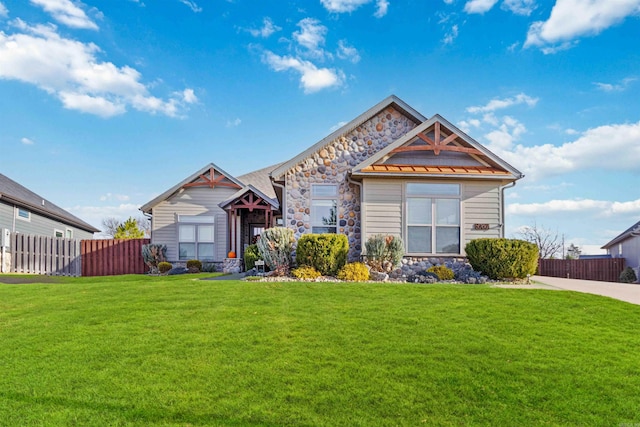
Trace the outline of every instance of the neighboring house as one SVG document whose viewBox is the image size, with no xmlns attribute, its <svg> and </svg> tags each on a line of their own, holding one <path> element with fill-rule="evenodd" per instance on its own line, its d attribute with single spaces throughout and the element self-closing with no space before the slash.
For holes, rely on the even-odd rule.
<svg viewBox="0 0 640 427">
<path fill-rule="evenodd" d="M 406 256 L 418 258 L 431 256 L 448 257 L 463 257 L 465 244 L 476 237 L 504 237 L 504 190 L 523 177 L 521 173 L 439 115 L 427 118 L 395 96 L 390 96 L 350 122 L 288 161 L 238 177 L 232 176 L 212 162 L 140 208 L 152 218 L 152 242 L 168 244 L 167 256 L 172 262 L 194 258 L 206 261 L 222 261 L 230 250 L 240 254 L 267 227 L 282 225 L 293 229 L 297 238 L 306 233 L 339 233 L 348 236 L 351 260 L 359 259 L 368 238 L 379 233 L 401 236 L 405 243 Z"/>
<path fill-rule="evenodd" d="M 627 266 L 633 268 L 637 277 L 640 277 L 640 221 L 639 221 L 603 246 L 602 249 L 606 249 L 609 255 L 614 258 L 624 258 Z"/>
<path fill-rule="evenodd" d="M 0 229 L 7 229 L 11 232 L 16 232 L 24 234 L 80 239 L 93 239 L 93 233 L 101 231 L 5 176 L 0 173 Z"/>
</svg>

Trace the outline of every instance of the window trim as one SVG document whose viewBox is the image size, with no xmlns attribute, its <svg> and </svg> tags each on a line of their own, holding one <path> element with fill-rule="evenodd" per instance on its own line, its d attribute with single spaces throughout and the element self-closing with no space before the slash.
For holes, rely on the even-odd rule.
<svg viewBox="0 0 640 427">
<path fill-rule="evenodd" d="M 462 231 L 462 224 L 463 220 L 462 209 L 462 184 L 458 183 L 442 183 L 409 181 L 404 183 L 403 218 L 404 225 L 403 228 L 406 254 L 412 256 L 439 256 L 460 255 L 462 251 L 462 242 L 463 238 Z M 415 224 L 409 223 L 409 199 L 430 199 L 431 215 L 431 220 L 430 224 Z M 429 252 L 409 252 L 409 227 L 425 227 L 430 228 L 431 247 Z M 437 224 L 437 201 L 442 199 L 453 200 L 458 200 L 458 225 Z M 450 228 L 458 230 L 458 252 L 437 252 L 437 234 L 438 228 Z M 437 194 L 439 192 L 409 195 L 408 187 L 412 184 L 441 185 L 456 185 L 458 188 L 457 194 Z"/>
<path fill-rule="evenodd" d="M 29 222 L 31 221 L 31 211 L 28 210 L 23 208 L 19 207 L 16 206 L 15 215 L 16 219 Z M 28 215 L 25 217 L 21 215 L 20 214 L 21 211 L 26 213 Z"/>
<path fill-rule="evenodd" d="M 58 229 L 54 229 L 54 237 L 57 238 L 64 238 L 64 232 L 62 230 Z M 59 236 L 57 235 L 60 234 Z"/>
<path fill-rule="evenodd" d="M 216 257 L 216 219 L 215 215 L 186 215 L 178 214 L 176 223 L 177 227 L 177 257 L 179 261 L 187 261 L 191 259 L 196 259 L 209 262 L 215 261 Z M 180 236 L 180 227 L 187 226 L 194 227 L 193 231 L 194 236 L 192 241 L 181 241 Z M 180 248 L 182 243 L 194 245 L 195 256 L 182 258 L 180 252 Z M 199 227 L 212 227 L 212 241 L 200 241 L 199 236 L 200 236 Z M 212 257 L 202 258 L 200 255 L 200 244 L 209 244 L 213 245 L 213 252 Z"/>
<path fill-rule="evenodd" d="M 334 234 L 339 234 L 339 206 L 338 202 L 339 194 L 339 185 L 336 183 L 312 183 L 310 190 L 310 202 L 309 200 L 310 215 L 309 219 L 311 232 L 315 234 L 314 228 L 334 228 Z M 336 211 L 335 214 L 335 224 L 333 225 L 318 224 L 314 223 L 313 218 L 314 201 L 327 201 L 325 200 L 334 201 Z M 335 190 L 333 195 L 314 195 L 314 189 L 320 187 L 325 187 L 323 188 L 331 187 Z"/>
</svg>

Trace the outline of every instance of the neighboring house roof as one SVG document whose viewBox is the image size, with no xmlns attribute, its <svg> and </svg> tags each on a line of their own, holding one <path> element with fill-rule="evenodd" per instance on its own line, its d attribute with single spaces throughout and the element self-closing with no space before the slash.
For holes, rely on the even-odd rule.
<svg viewBox="0 0 640 427">
<path fill-rule="evenodd" d="M 288 161 L 283 163 L 271 172 L 271 176 L 275 181 L 279 181 L 292 167 L 294 167 L 311 155 L 335 140 L 338 137 L 354 129 L 375 116 L 385 109 L 391 106 L 403 112 L 413 119 L 418 124 L 424 122 L 426 118 L 395 95 L 391 95 L 362 114 L 304 151 Z"/>
<path fill-rule="evenodd" d="M 370 176 L 375 174 L 401 176 L 419 174 L 423 175 L 445 176 L 449 175 L 457 177 L 461 175 L 469 177 L 512 179 L 519 179 L 523 177 L 522 173 L 442 117 L 436 114 L 367 159 L 352 169 L 353 176 Z M 437 155 L 442 151 L 448 151 L 458 153 L 465 153 L 478 161 L 478 166 L 460 165 L 420 165 L 394 164 L 392 160 L 394 155 L 403 152 L 412 152 L 417 153 L 430 151 Z M 433 140 L 423 133 L 431 130 L 432 126 L 434 135 Z M 419 140 L 422 146 L 410 145 Z M 449 132 L 445 138 L 441 138 L 445 131 Z"/>
<path fill-rule="evenodd" d="M 88 232 L 92 233 L 101 231 L 70 213 L 0 173 L 0 201 L 6 200 L 12 204 L 23 207 L 31 211 Z"/>
<path fill-rule="evenodd" d="M 140 210 L 145 213 L 149 213 L 154 206 L 175 194 L 185 187 L 202 186 L 206 186 L 213 188 L 216 186 L 225 186 L 239 189 L 245 187 L 243 183 L 214 164 L 210 163 L 201 169 L 188 177 L 147 203 L 140 207 Z M 218 176 L 214 175 L 217 171 Z"/>
<path fill-rule="evenodd" d="M 633 237 L 640 236 L 640 221 L 636 223 L 609 242 L 602 247 L 602 249 L 608 249 L 613 246 L 629 238 Z"/>
</svg>

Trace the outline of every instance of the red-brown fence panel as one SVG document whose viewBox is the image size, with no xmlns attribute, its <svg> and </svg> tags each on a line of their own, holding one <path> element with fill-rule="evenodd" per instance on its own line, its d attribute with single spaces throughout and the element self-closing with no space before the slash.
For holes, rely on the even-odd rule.
<svg viewBox="0 0 640 427">
<path fill-rule="evenodd" d="M 82 264 L 82 276 L 103 276 L 127 274 L 143 274 L 149 270 L 142 259 L 142 246 L 150 243 L 150 239 L 129 239 L 125 240 L 117 239 L 105 239 L 101 240 L 84 240 L 81 242 Z"/>
<path fill-rule="evenodd" d="M 538 266 L 538 274 L 542 276 L 558 277 L 576 279 L 617 282 L 621 273 L 625 267 L 625 258 L 597 258 L 595 259 L 581 259 L 573 260 L 551 259 L 540 259 Z"/>
</svg>

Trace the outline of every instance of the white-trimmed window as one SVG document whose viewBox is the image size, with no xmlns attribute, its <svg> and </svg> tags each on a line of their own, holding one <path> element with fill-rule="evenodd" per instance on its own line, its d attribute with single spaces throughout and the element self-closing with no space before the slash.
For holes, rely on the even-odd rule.
<svg viewBox="0 0 640 427">
<path fill-rule="evenodd" d="M 178 246 L 179 260 L 188 260 L 192 259 L 207 260 L 214 260 L 214 237 L 215 233 L 214 216 L 206 216 L 178 215 Z"/>
<path fill-rule="evenodd" d="M 460 254 L 460 184 L 450 184 L 409 183 L 406 186 L 406 238 L 408 254 L 430 254 L 434 253 L 443 254 Z"/>
<path fill-rule="evenodd" d="M 31 212 L 25 209 L 21 208 L 18 207 L 16 211 L 16 218 L 26 221 L 30 221 L 31 217 Z"/>
<path fill-rule="evenodd" d="M 65 238 L 71 239 L 72 237 L 73 239 L 73 230 L 68 228 L 66 228 L 65 231 Z"/>
<path fill-rule="evenodd" d="M 311 188 L 311 210 L 310 208 L 312 233 L 322 234 L 323 233 L 337 233 L 337 203 L 338 189 L 337 185 L 321 184 L 313 184 Z"/>
<path fill-rule="evenodd" d="M 54 229 L 54 237 L 59 238 L 63 238 L 64 236 L 64 232 L 60 230 L 56 229 Z"/>
</svg>

